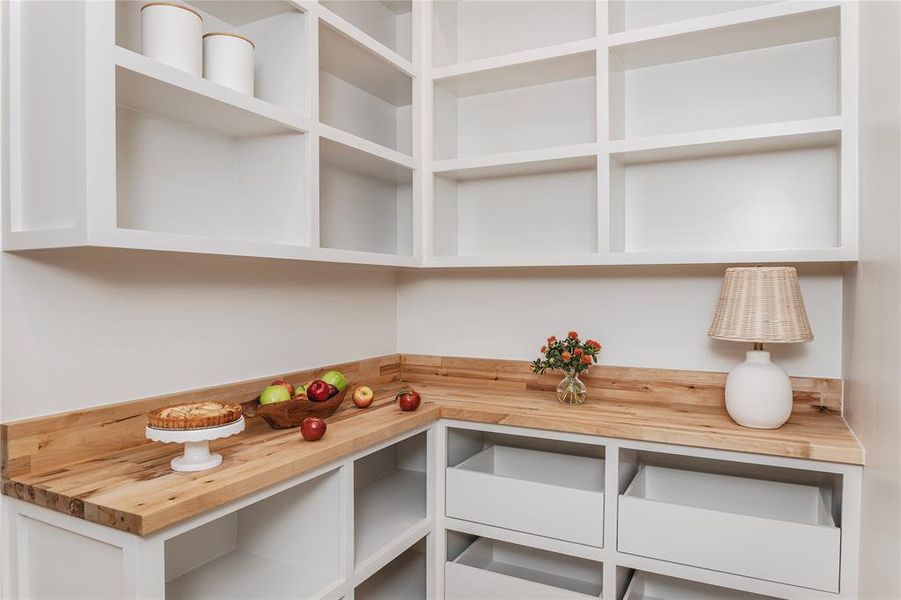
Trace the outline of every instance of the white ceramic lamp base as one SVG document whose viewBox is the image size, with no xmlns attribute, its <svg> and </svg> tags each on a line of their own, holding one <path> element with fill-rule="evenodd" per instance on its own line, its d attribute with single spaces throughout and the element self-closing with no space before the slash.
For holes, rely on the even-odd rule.
<svg viewBox="0 0 901 600">
<path fill-rule="evenodd" d="M 745 427 L 764 429 L 775 429 L 781 427 L 790 417 L 792 409 L 792 391 L 789 377 L 783 369 L 770 361 L 770 353 L 762 350 L 747 351 L 746 361 L 733 368 L 727 377 L 725 389 L 727 411 L 732 419 L 738 424 Z"/>
</svg>

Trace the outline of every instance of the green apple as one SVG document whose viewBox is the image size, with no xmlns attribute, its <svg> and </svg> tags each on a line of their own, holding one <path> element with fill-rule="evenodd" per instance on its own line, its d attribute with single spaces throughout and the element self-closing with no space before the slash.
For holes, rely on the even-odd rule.
<svg viewBox="0 0 901 600">
<path fill-rule="evenodd" d="M 319 378 L 323 381 L 336 387 L 339 392 L 343 392 L 347 386 L 347 382 L 344 376 L 341 372 L 333 370 L 325 373 Z"/>
<path fill-rule="evenodd" d="M 283 385 L 270 385 L 263 390 L 260 396 L 260 404 L 263 405 L 287 401 L 291 399 L 291 395 L 287 388 Z"/>
</svg>

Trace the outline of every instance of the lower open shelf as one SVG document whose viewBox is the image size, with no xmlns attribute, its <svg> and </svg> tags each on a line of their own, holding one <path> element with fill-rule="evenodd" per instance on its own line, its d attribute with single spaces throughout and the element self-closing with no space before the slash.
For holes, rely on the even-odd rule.
<svg viewBox="0 0 901 600">
<path fill-rule="evenodd" d="M 338 583 L 343 577 L 342 568 L 341 476 L 339 471 L 332 471 L 166 540 L 165 551 L 166 598 L 304 598 L 317 596 Z"/>
<path fill-rule="evenodd" d="M 166 598 L 170 600 L 207 598 L 211 599 L 230 598 L 241 599 L 259 597 L 264 593 L 266 598 L 313 598 L 335 580 L 334 573 L 305 568 L 303 577 L 285 577 L 297 571 L 298 565 L 275 558 L 238 550 L 234 550 L 166 584 Z"/>
<path fill-rule="evenodd" d="M 354 549 L 355 563 L 358 567 L 367 562 L 385 548 L 426 521 L 427 480 L 426 475 L 426 434 L 422 433 L 394 444 L 360 459 L 355 463 L 354 524 Z"/>
<path fill-rule="evenodd" d="M 427 558 L 425 538 L 423 538 L 358 586 L 355 590 L 355 600 L 422 600 L 426 599 L 427 571 Z"/>
<path fill-rule="evenodd" d="M 425 492 L 426 478 L 425 473 L 397 470 L 377 480 L 357 491 L 355 498 L 356 525 L 355 554 L 361 562 L 425 519 Z"/>
</svg>

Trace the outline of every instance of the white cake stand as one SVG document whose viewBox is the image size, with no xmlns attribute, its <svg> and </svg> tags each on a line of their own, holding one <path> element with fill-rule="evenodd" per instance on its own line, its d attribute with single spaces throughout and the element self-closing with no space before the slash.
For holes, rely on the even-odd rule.
<svg viewBox="0 0 901 600">
<path fill-rule="evenodd" d="M 198 429 L 184 430 L 171 430 L 159 429 L 147 426 L 145 430 L 146 437 L 151 440 L 167 443 L 185 443 L 184 455 L 173 459 L 170 464 L 173 471 L 186 472 L 191 472 L 204 470 L 216 467 L 222 462 L 222 455 L 209 452 L 209 441 L 234 435 L 244 430 L 245 422 L 242 415 L 237 421 L 221 426 Z"/>
</svg>

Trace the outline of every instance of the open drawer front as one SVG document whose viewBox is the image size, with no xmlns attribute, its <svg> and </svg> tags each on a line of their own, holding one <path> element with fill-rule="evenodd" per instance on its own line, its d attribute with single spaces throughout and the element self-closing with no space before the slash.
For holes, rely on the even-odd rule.
<svg viewBox="0 0 901 600">
<path fill-rule="evenodd" d="M 596 600 L 602 596 L 603 565 L 597 562 L 486 538 L 477 538 L 452 562 L 446 562 L 445 584 L 447 600 L 472 600 L 499 599 L 520 600 L 525 598 L 555 600 L 559 599 Z"/>
<path fill-rule="evenodd" d="M 622 552 L 741 575 L 837 593 L 839 586 L 840 529 L 835 524 L 831 510 L 831 492 L 826 487 L 700 472 L 656 466 L 643 465 L 619 501 L 618 550 Z"/>
<path fill-rule="evenodd" d="M 599 547 L 603 547 L 604 483 L 604 461 L 600 458 L 493 444 L 446 471 L 446 512 L 448 516 L 508 529 Z"/>
<path fill-rule="evenodd" d="M 646 572 L 635 572 L 624 595 L 623 600 L 777 600 L 772 597 L 695 582 Z"/>
</svg>

